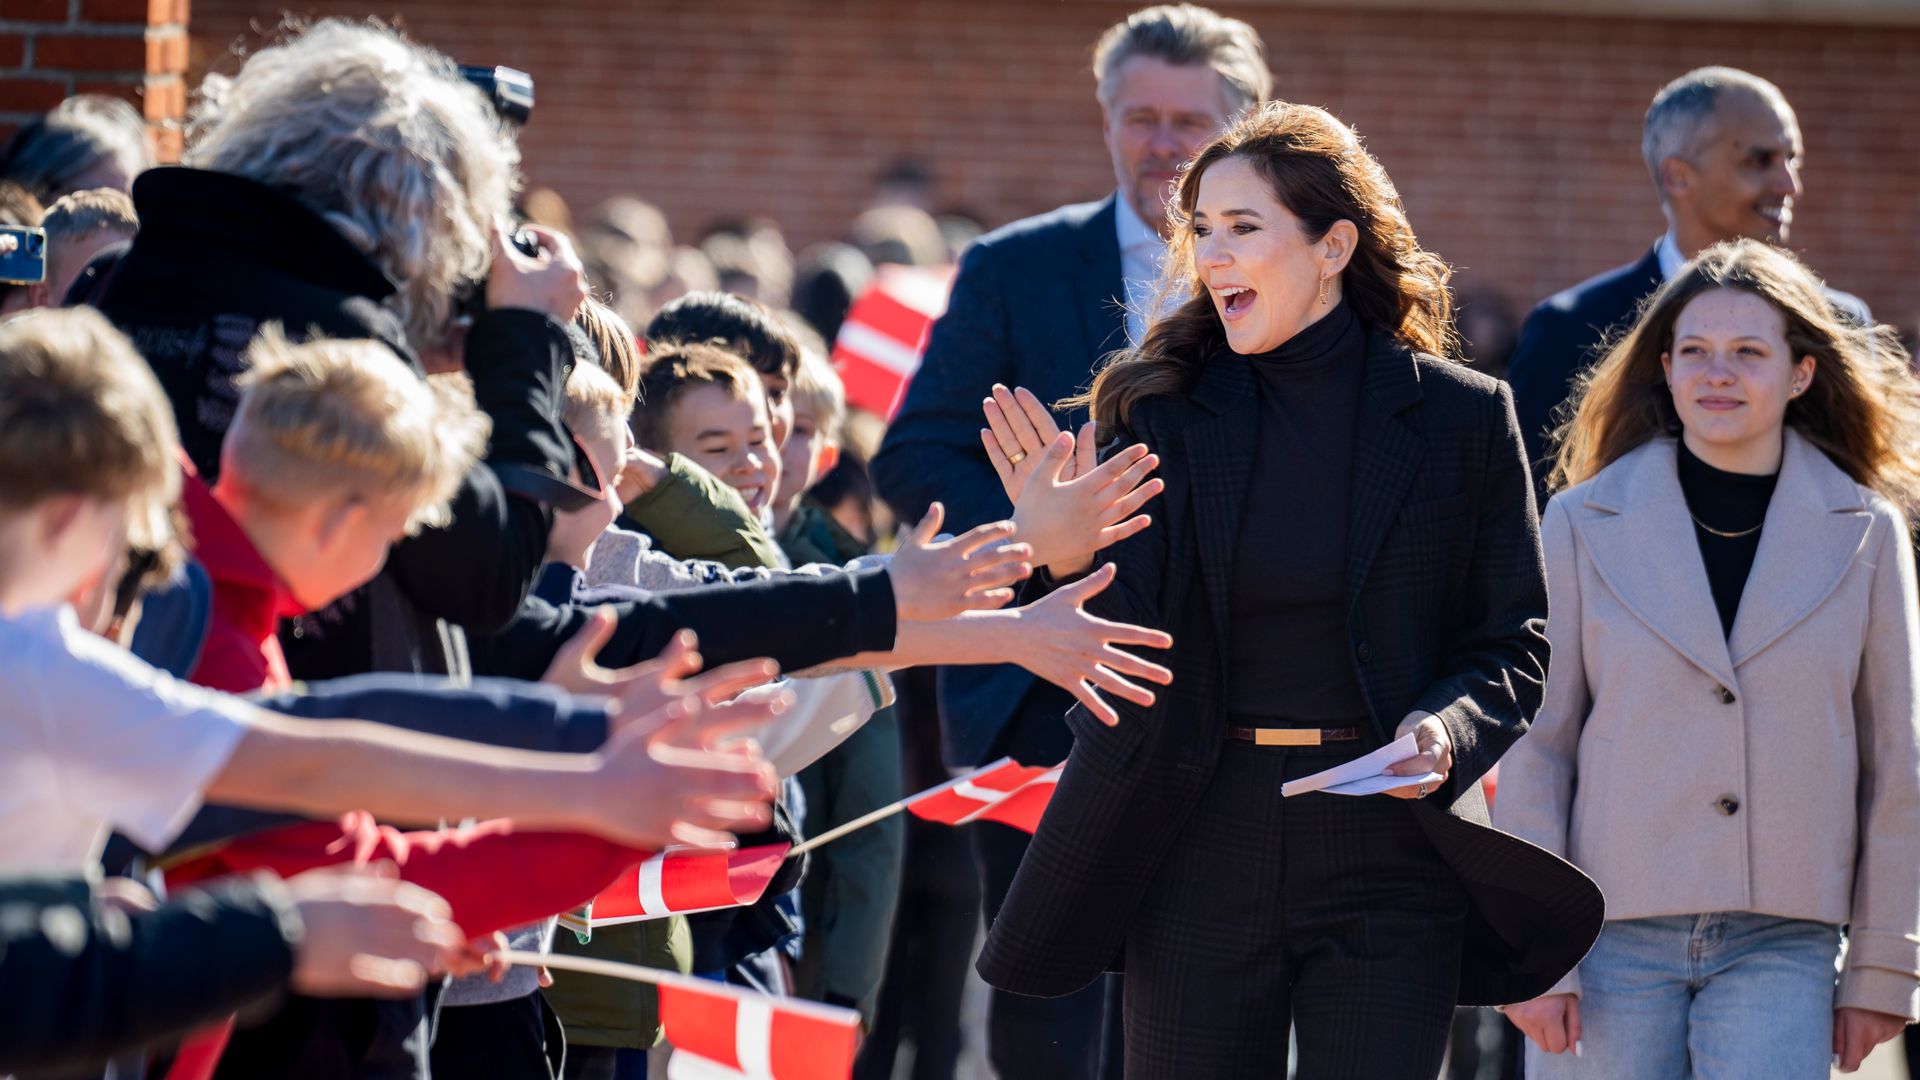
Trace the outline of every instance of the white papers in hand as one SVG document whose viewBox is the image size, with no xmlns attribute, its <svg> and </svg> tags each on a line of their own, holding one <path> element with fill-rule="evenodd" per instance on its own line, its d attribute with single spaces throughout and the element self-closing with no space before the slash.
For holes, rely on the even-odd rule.
<svg viewBox="0 0 1920 1080">
<path fill-rule="evenodd" d="M 1409 732 L 1391 743 L 1360 758 L 1284 784 L 1283 798 L 1316 791 L 1346 795 L 1367 795 L 1441 780 L 1441 774 L 1433 772 L 1423 775 L 1391 775 L 1384 772 L 1387 767 L 1416 756 L 1418 752 L 1415 736 Z"/>
</svg>

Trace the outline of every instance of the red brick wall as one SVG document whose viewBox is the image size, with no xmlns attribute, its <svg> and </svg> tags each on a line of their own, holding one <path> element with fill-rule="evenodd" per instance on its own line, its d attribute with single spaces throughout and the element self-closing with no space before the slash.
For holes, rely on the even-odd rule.
<svg viewBox="0 0 1920 1080">
<path fill-rule="evenodd" d="M 1068 201 L 1100 197 L 1112 186 L 1086 66 L 1090 42 L 1131 5 L 1101 2 L 1031 3 L 1026 0 L 705 0 L 698 4 L 652 0 L 413 0 L 391 9 L 415 35 L 466 60 L 526 67 L 538 80 L 538 109 L 523 142 L 532 180 L 555 187 L 581 212 L 612 193 L 634 192 L 661 204 L 682 236 L 720 214 L 767 213 L 784 223 L 795 246 L 838 236 L 884 165 L 904 155 L 924 159 L 937 178 L 939 203 L 971 210 L 991 226 Z M 1221 3 L 1265 34 L 1280 96 L 1324 105 L 1359 128 L 1398 183 L 1422 241 L 1461 268 L 1461 280 L 1494 284 L 1520 304 L 1640 254 L 1663 226 L 1637 150 L 1641 116 L 1655 89 L 1670 77 L 1707 62 L 1741 66 L 1777 81 L 1800 112 L 1809 153 L 1793 242 L 1838 285 L 1861 294 L 1884 317 L 1906 321 L 1920 310 L 1920 126 L 1910 118 L 1920 90 L 1920 29 L 1448 13 L 1408 10 L 1349 12 Z M 273 10 L 255 0 L 199 0 L 192 28 L 197 72 Z M 312 12 L 367 12 L 366 3 L 327 2 Z"/>
<path fill-rule="evenodd" d="M 18 126 L 73 93 L 102 93 L 124 98 L 141 109 L 154 129 L 163 161 L 177 158 L 180 139 L 178 125 L 185 103 L 184 73 L 188 54 L 188 0 L 0 0 L 0 133 L 11 134 Z"/>
</svg>

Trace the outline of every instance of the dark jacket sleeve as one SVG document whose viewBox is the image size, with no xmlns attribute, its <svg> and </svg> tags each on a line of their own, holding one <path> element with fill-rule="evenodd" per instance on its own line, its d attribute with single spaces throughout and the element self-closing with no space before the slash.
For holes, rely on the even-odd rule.
<svg viewBox="0 0 1920 1080">
<path fill-rule="evenodd" d="M 1011 506 L 981 444 L 978 432 L 987 424 L 980 405 L 995 383 L 1013 384 L 1015 377 L 999 268 L 999 251 L 989 243 L 974 245 L 962 259 L 945 314 L 933 325 L 921 364 L 913 376 L 903 403 L 870 467 L 878 492 L 904 521 L 919 521 L 933 500 L 945 506 L 945 530 L 955 533 L 1011 515 Z"/>
<path fill-rule="evenodd" d="M 486 460 L 467 475 L 453 502 L 451 525 L 424 531 L 392 547 L 387 569 L 419 611 L 480 634 L 494 631 L 513 619 L 545 557 L 552 513 L 540 503 L 508 493 L 497 470 L 521 467 L 565 478 L 572 463 L 571 445 L 560 420 L 565 375 L 573 361 L 570 343 L 558 322 L 528 310 L 484 313 L 468 335 L 465 362 L 477 403 L 493 422 Z"/>
<path fill-rule="evenodd" d="M 96 908 L 85 883 L 77 879 L 14 879 L 0 886 L 0 1016 L 0 1072 L 99 1070 L 109 1057 L 157 1043 L 275 996 L 289 978 L 302 931 L 297 913 L 277 880 L 263 876 L 231 879 L 183 893 L 154 912 L 125 915 Z"/>
<path fill-rule="evenodd" d="M 1529 314 L 1522 326 L 1505 376 L 1512 389 L 1513 404 L 1527 459 L 1543 477 L 1555 411 L 1565 402 L 1571 390 L 1570 383 L 1581 361 L 1570 341 L 1574 322 L 1566 312 L 1544 303 Z"/>
<path fill-rule="evenodd" d="M 786 671 L 797 671 L 864 652 L 889 650 L 894 646 L 896 610 L 891 584 L 884 567 L 838 574 L 793 575 L 656 594 L 613 605 L 619 623 L 598 659 L 603 666 L 620 667 L 655 657 L 679 629 L 691 629 L 699 636 L 700 652 L 709 667 L 744 659 L 771 657 Z M 591 608 L 578 605 L 555 606 L 530 597 L 518 618 L 501 633 L 471 642 L 475 672 L 511 678 L 539 679 L 559 649 L 588 620 Z"/>
<path fill-rule="evenodd" d="M 1414 708 L 1437 715 L 1446 726 L 1453 741 L 1454 764 L 1440 801 L 1448 804 L 1481 778 L 1526 729 L 1541 705 L 1548 665 L 1546 578 L 1538 524 L 1518 424 L 1507 388 L 1502 385 L 1496 398 L 1488 398 L 1489 453 L 1475 504 L 1478 514 L 1466 586 L 1451 652 L 1441 666 L 1446 673 L 1422 692 Z"/>
<path fill-rule="evenodd" d="M 500 679 L 477 679 L 468 687 L 458 687 L 437 678 L 409 675 L 373 674 L 311 684 L 301 690 L 258 699 L 263 708 L 310 720 L 349 719 L 369 721 L 420 732 L 510 748 L 551 752 L 588 753 L 601 747 L 608 735 L 608 714 L 604 702 L 576 697 L 540 684 Z M 178 853 L 304 820 L 298 816 L 213 804 L 203 806 L 169 848 L 169 853 Z M 111 871 L 123 868 L 140 852 L 117 835 L 109 847 L 106 864 Z"/>
</svg>

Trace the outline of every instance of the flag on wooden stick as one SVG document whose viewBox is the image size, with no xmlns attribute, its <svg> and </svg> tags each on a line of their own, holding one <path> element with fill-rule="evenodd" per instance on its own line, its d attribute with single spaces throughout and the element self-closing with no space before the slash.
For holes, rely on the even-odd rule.
<svg viewBox="0 0 1920 1080">
<path fill-rule="evenodd" d="M 611 885 L 595 897 L 584 916 L 576 913 L 561 917 L 564 923 L 575 930 L 628 923 L 747 905 L 757 902 L 787 857 L 790 846 L 784 843 L 729 851 L 671 850 L 657 855 L 627 870 Z"/>
</svg>

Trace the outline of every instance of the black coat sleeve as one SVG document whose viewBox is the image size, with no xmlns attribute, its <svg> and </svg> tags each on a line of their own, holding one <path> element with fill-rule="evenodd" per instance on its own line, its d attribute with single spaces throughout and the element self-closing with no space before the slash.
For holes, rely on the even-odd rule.
<svg viewBox="0 0 1920 1080">
<path fill-rule="evenodd" d="M 601 665 L 615 667 L 641 662 L 658 654 L 679 629 L 691 629 L 699 636 L 699 650 L 709 667 L 738 660 L 768 657 L 790 672 L 865 652 L 890 650 L 895 643 L 895 601 L 885 568 L 843 573 L 781 576 L 759 581 L 720 583 L 707 587 L 654 594 L 614 605 L 619 624 L 598 658 Z M 575 605 L 557 606 L 529 597 L 519 616 L 502 633 L 471 642 L 474 670 L 481 674 L 524 679 L 539 679 L 559 649 L 588 620 L 591 608 Z"/>
<path fill-rule="evenodd" d="M 229 879 L 183 893 L 154 912 L 127 915 L 97 908 L 85 883 L 77 879 L 14 879 L 0 885 L 0 1016 L 0 1072 L 99 1070 L 109 1057 L 148 1046 L 275 997 L 286 986 L 302 931 L 298 915 L 278 880 L 264 876 Z"/>
<path fill-rule="evenodd" d="M 1545 631 L 1547 603 L 1544 557 L 1519 427 L 1507 388 L 1502 386 L 1496 396 L 1485 398 L 1488 454 L 1475 499 L 1477 521 L 1463 600 L 1442 670 L 1446 673 L 1424 690 L 1414 708 L 1437 715 L 1446 726 L 1453 741 L 1454 763 L 1440 801 L 1450 803 L 1482 777 L 1526 730 L 1542 703 L 1550 650 Z"/>
<path fill-rule="evenodd" d="M 465 362 L 477 404 L 493 421 L 487 457 L 466 476 L 453 502 L 451 525 L 424 531 L 392 547 L 388 570 L 419 611 L 480 634 L 502 628 L 516 614 L 543 562 L 552 520 L 550 509 L 537 502 L 508 493 L 495 470 L 506 467 L 529 468 L 565 479 L 572 462 L 571 444 L 560 419 L 565 379 L 573 355 L 563 327 L 546 316 L 524 310 L 484 313 L 468 335 Z"/>
</svg>

